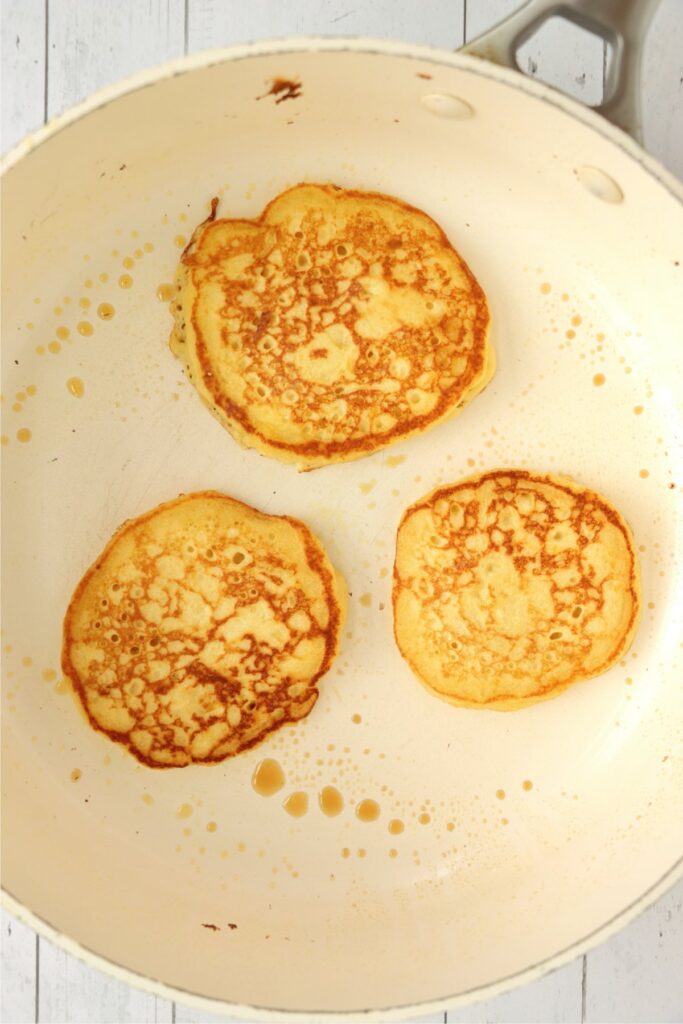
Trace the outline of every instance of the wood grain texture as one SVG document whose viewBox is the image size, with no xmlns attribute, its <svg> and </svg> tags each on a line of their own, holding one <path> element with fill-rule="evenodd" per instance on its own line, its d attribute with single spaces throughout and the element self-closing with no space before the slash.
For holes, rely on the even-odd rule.
<svg viewBox="0 0 683 1024">
<path fill-rule="evenodd" d="M 188 33 L 188 52 L 222 46 L 236 42 L 291 35 L 363 35 L 373 37 L 385 37 L 440 46 L 449 49 L 457 48 L 463 41 L 464 0 L 429 0 L 425 4 L 414 0 L 374 0 L 356 4 L 348 0 L 286 0 L 261 0 L 250 3 L 221 0 L 189 0 Z"/>
<path fill-rule="evenodd" d="M 173 1017 L 173 1003 L 122 983 L 86 965 L 45 940 L 41 939 L 38 976 L 38 1020 L 52 1024 L 146 1024 L 170 1024 Z"/>
<path fill-rule="evenodd" d="M 244 1024 L 243 1018 L 219 1015 L 193 1009 L 194 1008 L 175 1003 L 175 1024 Z M 416 1017 L 411 1017 L 410 1024 L 445 1024 L 446 1016 L 443 1012 L 429 1015 Z"/>
<path fill-rule="evenodd" d="M 28 133 L 43 124 L 45 113 L 45 23 L 46 7 L 45 0 L 12 0 L 0 4 L 2 114 L 0 124 L 0 151 L 6 151 Z"/>
<path fill-rule="evenodd" d="M 32 930 L 15 919 L 3 910 L 0 914 L 1 943 L 0 1014 L 4 1024 L 27 1024 L 36 1020 L 36 966 L 38 937 Z"/>
<path fill-rule="evenodd" d="M 654 1024 L 668 1024 L 683 1021 L 683 882 L 679 884 L 644 913 L 629 927 L 590 954 L 587 965 L 586 982 L 585 1021 L 589 1024 L 628 1024 L 632 1022 L 650 1021 Z"/>
<path fill-rule="evenodd" d="M 81 100 L 103 86 L 139 70 L 183 54 L 185 46 L 184 0 L 115 0 L 48 0 L 48 81 L 47 106 L 49 118 Z"/>
<path fill-rule="evenodd" d="M 236 1017 L 214 1014 L 204 1011 L 198 1010 L 176 1003 L 174 1021 L 178 1024 L 242 1024 L 241 1019 Z"/>
<path fill-rule="evenodd" d="M 447 1014 L 448 1024 L 516 1024 L 523 1021 L 527 1024 L 577 1024 L 581 1021 L 582 993 L 582 958 L 581 958 L 535 982 L 494 999 L 460 1010 L 452 1011 Z"/>
<path fill-rule="evenodd" d="M 643 103 L 645 147 L 679 178 L 683 180 L 683 5 L 680 0 L 660 0 L 660 5 L 655 15 L 646 43 L 643 70 Z"/>
</svg>

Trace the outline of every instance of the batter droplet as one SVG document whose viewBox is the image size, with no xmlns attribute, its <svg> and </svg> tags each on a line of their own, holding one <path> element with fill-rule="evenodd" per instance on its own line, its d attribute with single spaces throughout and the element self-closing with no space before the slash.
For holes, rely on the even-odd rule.
<svg viewBox="0 0 683 1024">
<path fill-rule="evenodd" d="M 344 806 L 344 801 L 340 792 L 333 786 L 326 786 L 319 792 L 319 805 L 322 812 L 327 816 L 334 817 L 340 814 Z"/>
<path fill-rule="evenodd" d="M 380 815 L 380 807 L 378 803 L 371 799 L 363 799 L 356 807 L 355 812 L 357 817 L 364 822 L 371 822 L 377 820 Z"/>
<path fill-rule="evenodd" d="M 289 795 L 283 804 L 285 811 L 293 817 L 298 818 L 304 816 L 308 810 L 309 801 L 308 794 L 302 791 L 297 791 Z"/>
<path fill-rule="evenodd" d="M 285 775 L 279 763 L 275 759 L 267 758 L 258 763 L 252 777 L 252 787 L 260 796 L 269 796 L 273 795 L 283 788 L 285 781 Z"/>
</svg>

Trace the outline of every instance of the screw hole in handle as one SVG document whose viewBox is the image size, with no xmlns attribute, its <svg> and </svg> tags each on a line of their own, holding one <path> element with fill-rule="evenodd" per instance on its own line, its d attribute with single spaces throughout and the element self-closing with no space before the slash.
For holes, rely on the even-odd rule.
<svg viewBox="0 0 683 1024">
<path fill-rule="evenodd" d="M 601 38 L 611 46 L 614 55 L 609 69 L 602 103 L 593 109 L 642 144 L 641 90 L 640 85 L 643 48 L 647 29 L 660 0 L 542 0 L 528 0 L 525 4 L 506 19 L 462 48 L 462 52 L 520 71 L 516 57 L 521 46 L 536 33 L 552 17 L 561 17 Z"/>
</svg>

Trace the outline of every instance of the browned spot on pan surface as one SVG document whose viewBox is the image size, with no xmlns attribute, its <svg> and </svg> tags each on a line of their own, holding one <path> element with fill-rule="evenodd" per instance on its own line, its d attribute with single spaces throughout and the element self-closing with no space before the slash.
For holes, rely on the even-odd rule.
<svg viewBox="0 0 683 1024">
<path fill-rule="evenodd" d="M 276 104 L 289 100 L 298 99 L 302 94 L 302 83 L 299 81 L 279 77 L 274 79 L 268 91 L 257 98 L 260 99 L 270 96 L 275 97 Z"/>
</svg>

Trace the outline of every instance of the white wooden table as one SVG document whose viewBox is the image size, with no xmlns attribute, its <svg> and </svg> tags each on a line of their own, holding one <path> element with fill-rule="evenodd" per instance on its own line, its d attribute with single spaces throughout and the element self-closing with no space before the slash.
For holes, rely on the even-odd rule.
<svg viewBox="0 0 683 1024">
<path fill-rule="evenodd" d="M 189 52 L 245 40 L 296 34 L 327 34 L 387 36 L 454 49 L 518 6 L 516 0 L 369 0 L 356 8 L 350 0 L 135 0 L 2 0 L 2 151 L 6 150 L 27 132 L 104 85 L 137 70 Z M 545 978 L 514 993 L 442 1017 L 451 1022 L 683 1022 L 683 882 L 622 932 L 597 950 Z M 198 1012 L 128 987 L 80 963 L 4 913 L 2 917 L 2 1022 L 184 1022 L 236 1020 Z M 644 77 L 646 147 L 683 178 L 683 3 L 679 0 L 662 0 L 647 46 Z M 601 98 L 607 59 L 604 44 L 557 20 L 524 47 L 522 62 L 529 72 L 594 105 Z M 423 1020 L 443 1020 L 440 1014 Z"/>
</svg>

